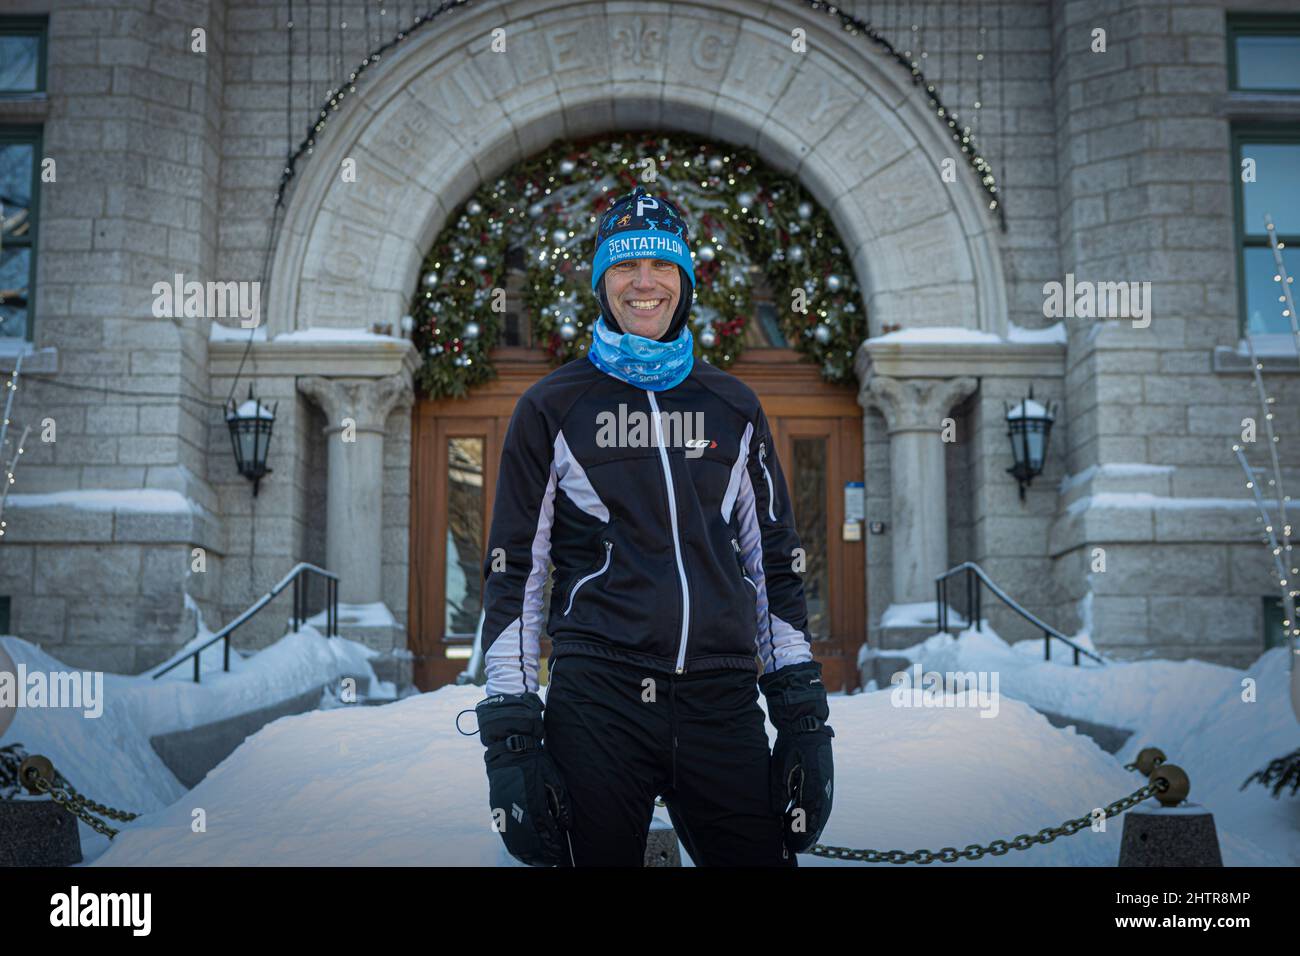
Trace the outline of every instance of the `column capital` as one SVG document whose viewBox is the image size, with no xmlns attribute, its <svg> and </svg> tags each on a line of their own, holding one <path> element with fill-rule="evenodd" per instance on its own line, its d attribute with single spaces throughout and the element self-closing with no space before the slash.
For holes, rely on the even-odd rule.
<svg viewBox="0 0 1300 956">
<path fill-rule="evenodd" d="M 326 432 L 339 429 L 343 418 L 349 417 L 356 421 L 356 431 L 372 431 L 384 433 L 387 416 L 396 407 L 409 407 L 414 402 L 414 389 L 409 375 L 399 373 L 379 378 L 340 378 L 317 376 L 304 376 L 297 379 L 297 389 L 313 400 L 324 412 L 328 421 Z"/>
<path fill-rule="evenodd" d="M 975 392 L 978 382 L 976 378 L 968 376 L 949 378 L 898 378 L 873 374 L 868 376 L 859 393 L 858 401 L 864 408 L 875 407 L 884 415 L 889 434 L 908 431 L 940 432 L 942 428 L 942 420 L 953 406 Z"/>
</svg>

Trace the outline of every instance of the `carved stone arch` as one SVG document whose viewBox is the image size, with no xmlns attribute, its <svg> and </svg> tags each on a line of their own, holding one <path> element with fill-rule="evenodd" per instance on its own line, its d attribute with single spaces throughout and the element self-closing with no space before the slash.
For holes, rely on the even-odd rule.
<svg viewBox="0 0 1300 956">
<path fill-rule="evenodd" d="M 882 325 L 959 326 L 1005 334 L 1005 290 L 994 222 L 973 175 L 960 162 L 957 183 L 942 183 L 939 164 L 955 152 L 919 88 L 863 38 L 845 35 L 825 15 L 770 3 L 699 0 L 689 3 L 647 2 L 625 12 L 584 0 L 527 0 L 460 10 L 396 48 L 327 124 L 313 155 L 301 168 L 275 248 L 268 309 L 270 335 L 306 327 L 355 327 L 402 314 L 424 252 L 452 211 L 482 182 L 560 138 L 637 128 L 679 130 L 754 148 L 767 162 L 798 177 L 831 215 L 851 256 L 875 335 Z M 793 24 L 807 29 L 808 54 L 787 53 Z M 349 156 L 357 161 L 357 182 L 343 183 L 338 169 Z M 507 53 L 491 52 L 492 29 L 505 28 Z"/>
</svg>

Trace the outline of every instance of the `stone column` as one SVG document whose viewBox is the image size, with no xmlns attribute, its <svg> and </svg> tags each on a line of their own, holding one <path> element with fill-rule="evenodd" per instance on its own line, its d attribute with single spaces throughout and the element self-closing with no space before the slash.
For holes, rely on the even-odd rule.
<svg viewBox="0 0 1300 956">
<path fill-rule="evenodd" d="M 942 423 L 953 405 L 974 393 L 978 383 L 971 376 L 948 379 L 918 378 L 895 378 L 871 374 L 861 390 L 860 403 L 878 408 L 885 418 L 890 439 L 891 501 L 892 511 L 893 603 L 913 603 L 934 600 L 934 578 L 947 568 L 948 553 L 946 481 Z"/>
<path fill-rule="evenodd" d="M 298 378 L 297 387 L 323 409 L 328 423 L 324 430 L 328 448 L 326 539 L 328 569 L 340 575 L 339 602 L 360 604 L 382 602 L 382 531 L 383 445 L 386 418 L 395 407 L 411 405 L 415 395 L 408 375 L 396 374 L 381 378 L 330 378 L 315 376 Z"/>
</svg>

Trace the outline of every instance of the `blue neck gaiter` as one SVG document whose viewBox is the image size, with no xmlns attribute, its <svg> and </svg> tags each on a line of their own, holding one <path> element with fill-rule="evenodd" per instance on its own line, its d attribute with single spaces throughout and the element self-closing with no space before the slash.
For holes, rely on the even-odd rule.
<svg viewBox="0 0 1300 956">
<path fill-rule="evenodd" d="M 693 336 L 687 323 L 677 338 L 669 342 L 661 342 L 630 333 L 615 333 L 605 324 L 604 317 L 599 317 L 594 324 L 592 342 L 588 355 L 593 364 L 606 373 L 636 387 L 656 391 L 663 391 L 674 387 L 686 378 L 693 366 Z"/>
</svg>

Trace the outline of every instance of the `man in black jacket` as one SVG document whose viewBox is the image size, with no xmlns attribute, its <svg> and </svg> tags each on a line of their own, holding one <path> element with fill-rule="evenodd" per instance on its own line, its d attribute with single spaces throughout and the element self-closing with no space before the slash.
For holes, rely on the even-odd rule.
<svg viewBox="0 0 1300 956">
<path fill-rule="evenodd" d="M 503 448 L 486 559 L 482 641 L 489 694 L 477 707 L 495 826 L 512 856 L 532 865 L 642 865 L 655 796 L 662 795 L 675 829 L 696 865 L 788 865 L 818 839 L 831 810 L 833 773 L 827 701 L 819 664 L 812 659 L 794 515 L 766 416 L 754 393 L 737 378 L 695 358 L 688 319 L 695 279 L 686 224 L 674 203 L 638 188 L 601 215 L 591 281 L 601 309 L 588 359 L 569 362 L 528 388 L 514 410 Z M 537 694 L 540 638 L 544 626 L 553 643 L 546 705 Z M 757 690 L 762 689 L 778 737 L 770 752 Z M 555 570 L 547 621 L 542 621 L 543 593 L 551 564 Z"/>
</svg>

